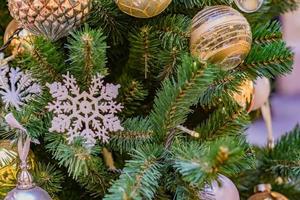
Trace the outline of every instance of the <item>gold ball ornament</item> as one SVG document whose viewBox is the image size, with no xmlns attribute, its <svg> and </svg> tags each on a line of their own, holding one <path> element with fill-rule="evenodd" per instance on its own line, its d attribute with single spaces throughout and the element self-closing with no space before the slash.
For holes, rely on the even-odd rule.
<svg viewBox="0 0 300 200">
<path fill-rule="evenodd" d="M 242 107 L 250 111 L 252 108 L 253 101 L 254 87 L 253 81 L 248 80 L 244 80 L 240 86 L 239 85 L 238 92 L 233 93 L 233 99 Z"/>
<path fill-rule="evenodd" d="M 19 23 L 15 20 L 14 20 L 10 21 L 10 22 L 6 28 L 3 39 L 3 40 L 5 44 L 14 33 L 19 27 L 20 29 Z"/>
<path fill-rule="evenodd" d="M 33 37 L 34 36 L 27 31 L 23 29 L 20 33 L 14 36 L 13 39 L 9 45 L 9 49 L 13 55 L 15 55 L 20 54 L 24 52 L 25 48 L 31 46 L 31 41 Z M 19 24 L 16 20 L 12 20 L 7 27 L 5 31 L 4 38 L 4 42 L 5 44 L 20 26 Z"/>
<path fill-rule="evenodd" d="M 150 18 L 158 15 L 164 11 L 170 4 L 172 0 L 116 0 L 116 3 L 120 9 L 122 11 L 127 14 L 137 18 Z"/>
<path fill-rule="evenodd" d="M 264 2 L 264 0 L 234 0 L 235 3 L 238 8 L 242 11 L 246 13 L 251 13 L 255 12 L 261 8 Z"/>
<path fill-rule="evenodd" d="M 272 192 L 271 189 L 271 185 L 269 184 L 259 184 L 255 189 L 255 194 L 251 196 L 248 200 L 288 200 L 288 198 L 281 194 L 277 192 Z"/>
<path fill-rule="evenodd" d="M 90 10 L 90 0 L 8 0 L 8 4 L 11 15 L 19 22 L 21 26 L 32 33 L 36 35 L 43 35 L 54 41 L 59 39 L 69 34 L 70 31 L 81 24 L 87 16 Z"/>
<path fill-rule="evenodd" d="M 202 61 L 217 64 L 224 69 L 231 69 L 237 67 L 241 63 L 242 63 L 250 51 L 252 42 L 252 32 L 249 23 L 243 15 L 234 9 L 228 6 L 209 6 L 200 11 L 192 20 L 192 26 L 190 42 L 190 47 L 191 53 Z"/>
</svg>

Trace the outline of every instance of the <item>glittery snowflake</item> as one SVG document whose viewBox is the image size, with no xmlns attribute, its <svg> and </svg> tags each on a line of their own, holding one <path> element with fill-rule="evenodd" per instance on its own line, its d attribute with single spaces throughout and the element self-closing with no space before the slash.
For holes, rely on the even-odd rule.
<svg viewBox="0 0 300 200">
<path fill-rule="evenodd" d="M 37 96 L 41 94 L 41 86 L 37 83 L 35 81 L 32 77 L 31 74 L 22 72 L 19 68 L 10 68 L 7 64 L 5 65 L 0 66 L 0 96 L 4 104 L 6 109 L 10 106 L 14 107 L 18 110 L 20 110 L 22 106 L 32 100 Z"/>
<path fill-rule="evenodd" d="M 77 137 L 85 138 L 88 144 L 95 144 L 97 137 L 103 142 L 108 142 L 109 138 L 108 134 L 112 132 L 124 130 L 123 129 L 117 116 L 115 116 L 123 107 L 113 100 L 117 97 L 120 85 L 104 84 L 102 76 L 98 74 L 93 77 L 88 91 L 81 92 L 74 77 L 68 73 L 67 75 L 63 75 L 64 78 L 63 83 L 55 82 L 52 84 L 47 84 L 48 87 L 52 96 L 55 100 L 47 106 L 48 110 L 56 114 L 52 121 L 52 126 L 48 131 L 62 133 L 67 133 L 69 144 Z"/>
</svg>

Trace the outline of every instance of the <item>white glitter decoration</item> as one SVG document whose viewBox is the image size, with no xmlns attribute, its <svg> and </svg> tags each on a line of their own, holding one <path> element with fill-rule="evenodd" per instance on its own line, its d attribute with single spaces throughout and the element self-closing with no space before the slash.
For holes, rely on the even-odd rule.
<svg viewBox="0 0 300 200">
<path fill-rule="evenodd" d="M 22 106 L 32 100 L 37 96 L 41 94 L 41 86 L 37 83 L 35 81 L 32 77 L 30 73 L 26 73 L 22 72 L 19 68 L 10 68 L 8 64 L 7 64 L 0 66 L 0 96 L 4 104 L 6 109 L 11 106 L 17 109 L 18 110 L 20 110 Z M 0 59 L 3 59 L 3 55 L 0 55 Z"/>
<path fill-rule="evenodd" d="M 95 144 L 97 138 L 99 138 L 103 143 L 108 142 L 109 138 L 108 134 L 111 132 L 122 131 L 123 129 L 118 118 L 115 114 L 122 110 L 123 107 L 113 100 L 117 97 L 120 85 L 108 84 L 104 84 L 101 75 L 97 74 L 92 79 L 91 85 L 87 93 L 86 91 L 81 93 L 76 81 L 74 77 L 68 73 L 64 76 L 63 84 L 59 82 L 55 82 L 51 84 L 47 84 L 48 87 L 52 96 L 55 100 L 47 106 L 48 110 L 56 114 L 52 121 L 52 126 L 48 131 L 62 133 L 67 133 L 69 143 L 72 143 L 76 137 L 81 137 L 85 138 L 88 144 Z"/>
</svg>

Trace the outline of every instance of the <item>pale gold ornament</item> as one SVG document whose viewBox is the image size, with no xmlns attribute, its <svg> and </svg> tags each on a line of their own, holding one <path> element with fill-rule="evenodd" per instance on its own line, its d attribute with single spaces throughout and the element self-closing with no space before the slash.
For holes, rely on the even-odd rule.
<svg viewBox="0 0 300 200">
<path fill-rule="evenodd" d="M 28 32 L 29 31 L 23 30 L 19 33 L 20 34 L 15 35 L 11 41 L 8 47 L 12 54 L 13 55 L 15 56 L 24 52 L 25 48 L 31 46 L 33 35 Z M 12 20 L 7 27 L 5 31 L 4 38 L 4 43 L 8 42 L 8 41 L 10 38 L 20 26 L 18 22 L 16 20 Z"/>
<path fill-rule="evenodd" d="M 255 194 L 248 198 L 248 200 L 288 200 L 288 198 L 281 194 L 277 192 L 272 192 L 271 189 L 271 185 L 269 184 L 261 184 L 257 186 L 256 186 L 255 190 Z"/>
<path fill-rule="evenodd" d="M 168 7 L 172 0 L 116 0 L 116 2 L 121 11 L 122 11 L 127 14 L 138 18 L 150 18 L 158 15 L 161 13 Z"/>
<path fill-rule="evenodd" d="M 228 6 L 208 6 L 201 11 L 192 19 L 192 26 L 190 44 L 190 49 L 192 54 L 205 62 L 207 61 L 211 63 L 217 64 L 224 69 L 231 69 L 237 67 L 241 63 L 242 63 L 248 54 L 251 48 L 252 38 L 252 34 L 250 26 L 248 22 L 244 16 L 234 9 Z"/>
<path fill-rule="evenodd" d="M 245 80 L 247 81 L 242 82 L 238 89 L 239 92 L 233 94 L 233 97 L 236 102 L 242 107 L 248 110 L 251 110 L 253 100 L 254 86 L 253 82 L 249 80 Z"/>
<path fill-rule="evenodd" d="M 14 20 L 10 21 L 10 22 L 6 28 L 3 39 L 4 43 L 6 43 L 9 39 L 15 32 L 19 27 L 20 29 L 19 23 L 15 20 Z"/>
<path fill-rule="evenodd" d="M 37 35 L 44 35 L 52 40 L 57 40 L 67 35 L 73 29 L 78 26 L 84 21 L 88 14 L 90 10 L 90 0 L 8 0 L 8 4 L 11 15 L 19 22 L 22 27 Z"/>
<path fill-rule="evenodd" d="M 240 10 L 246 13 L 251 13 L 255 12 L 261 8 L 264 2 L 264 0 L 234 0 L 235 3 Z"/>
</svg>

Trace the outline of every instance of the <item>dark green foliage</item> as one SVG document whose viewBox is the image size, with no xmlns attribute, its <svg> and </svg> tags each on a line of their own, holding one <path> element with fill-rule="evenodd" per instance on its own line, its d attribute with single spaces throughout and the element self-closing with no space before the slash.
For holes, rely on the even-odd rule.
<svg viewBox="0 0 300 200">
<path fill-rule="evenodd" d="M 253 41 L 252 49 L 245 61 L 235 69 L 223 71 L 221 66 L 217 66 L 210 63 L 201 63 L 189 53 L 189 40 L 193 16 L 207 5 L 225 5 L 237 8 L 232 0 L 173 0 L 168 9 L 158 16 L 148 19 L 139 19 L 123 14 L 113 0 L 93 0 L 92 12 L 85 25 L 72 32 L 68 38 L 53 42 L 41 37 L 35 37 L 24 54 L 19 55 L 10 65 L 30 71 L 43 87 L 43 95 L 37 98 L 19 111 L 10 108 L 1 112 L 2 117 L 11 111 L 26 129 L 31 137 L 41 140 L 41 145 L 34 145 L 33 149 L 37 154 L 40 163 L 33 172 L 38 184 L 48 191 L 55 200 L 104 199 L 110 200 L 173 199 L 196 200 L 204 185 L 216 179 L 219 173 L 234 178 L 240 189 L 242 198 L 247 199 L 252 192 L 253 186 L 262 182 L 271 183 L 277 191 L 284 193 L 292 200 L 298 200 L 299 192 L 299 141 L 300 131 L 299 127 L 279 140 L 273 150 L 262 148 L 253 149 L 245 143 L 244 132 L 250 121 L 248 114 L 233 98 L 233 94 L 240 92 L 239 86 L 246 80 L 255 80 L 259 75 L 271 78 L 290 72 L 294 55 L 283 40 L 279 22 L 270 20 L 281 13 L 296 9 L 297 0 L 265 0 L 264 6 L 256 13 L 245 15 L 252 27 Z M 75 76 L 82 91 L 87 90 L 90 84 L 92 76 L 98 73 L 105 76 L 104 81 L 121 84 L 118 100 L 125 106 L 120 116 L 124 130 L 110 134 L 112 140 L 107 144 L 97 144 L 92 148 L 81 138 L 76 139 L 74 143 L 69 144 L 65 134 L 50 133 L 49 129 L 53 115 L 44 108 L 52 99 L 45 84 L 62 80 L 62 75 L 68 72 Z M 4 121 L 0 117 L 0 138 L 7 137 L 12 139 L 17 137 L 16 131 L 9 129 Z M 111 150 L 117 171 L 109 169 L 101 151 L 105 147 Z M 180 125 L 199 133 L 199 138 L 177 128 Z M 3 19 L 2 10 L 4 6 L 0 4 L 0 19 Z M 0 194 L 9 190 L 11 186 L 0 190 Z"/>
<path fill-rule="evenodd" d="M 114 133 L 111 140 L 110 145 L 111 145 L 113 149 L 119 150 L 121 152 L 128 152 L 132 150 L 142 146 L 153 141 L 153 135 L 154 135 L 150 121 L 147 117 L 146 119 L 140 118 L 134 118 L 132 119 L 127 119 L 123 124 L 125 131 Z"/>
<path fill-rule="evenodd" d="M 64 58 L 62 53 L 57 46 L 57 45 L 48 40 L 43 37 L 35 37 L 29 40 L 30 45 L 26 49 L 24 54 L 17 60 L 18 65 L 22 65 L 22 68 L 30 70 L 35 78 L 39 79 L 43 83 L 50 82 L 58 80 L 61 80 L 61 73 L 63 73 L 65 69 Z"/>
<path fill-rule="evenodd" d="M 61 191 L 63 188 L 64 175 L 53 166 L 49 164 L 39 163 L 37 163 L 33 172 L 33 176 L 36 183 L 36 184 L 44 189 L 50 194 L 53 196 L 54 195 Z"/>
<path fill-rule="evenodd" d="M 109 190 L 109 194 L 104 197 L 104 200 L 141 199 L 153 199 L 161 176 L 160 169 L 162 168 L 162 164 L 159 163 L 159 157 L 162 151 L 161 147 L 157 146 L 145 146 L 140 149 L 136 150 L 131 154 L 133 160 L 127 161 L 124 169 L 122 174 Z"/>
<path fill-rule="evenodd" d="M 86 26 L 82 31 L 73 32 L 69 40 L 67 47 L 70 51 L 69 56 L 70 67 L 67 68 L 71 73 L 75 74 L 77 79 L 80 86 L 86 89 L 90 85 L 93 75 L 99 73 L 103 76 L 107 75 L 107 69 L 105 68 L 106 62 L 106 51 L 107 47 L 106 42 L 106 38 L 101 30 L 92 30 Z"/>
<path fill-rule="evenodd" d="M 300 128 L 298 124 L 293 130 L 280 138 L 276 143 L 274 149 L 262 148 L 257 148 L 254 153 L 257 155 L 256 168 L 255 170 L 246 171 L 238 176 L 237 179 L 240 183 L 239 186 L 246 200 L 247 195 L 252 194 L 252 188 L 256 185 L 262 183 L 271 183 L 273 186 L 275 191 L 281 192 L 291 199 L 295 200 L 299 198 L 295 196 L 300 194 L 299 185 L 300 166 L 299 164 L 300 160 L 300 155 L 298 150 L 300 139 Z"/>
<path fill-rule="evenodd" d="M 251 161 L 251 156 L 245 154 L 245 150 L 242 142 L 238 142 L 232 137 L 224 137 L 220 138 L 213 142 L 208 142 L 204 145 L 194 142 L 188 142 L 190 143 L 185 145 L 179 144 L 174 146 L 174 168 L 183 176 L 183 180 L 199 188 L 199 190 L 203 187 L 205 183 L 209 183 L 216 178 L 217 174 L 222 174 L 230 176 L 234 175 L 248 168 Z"/>
</svg>

